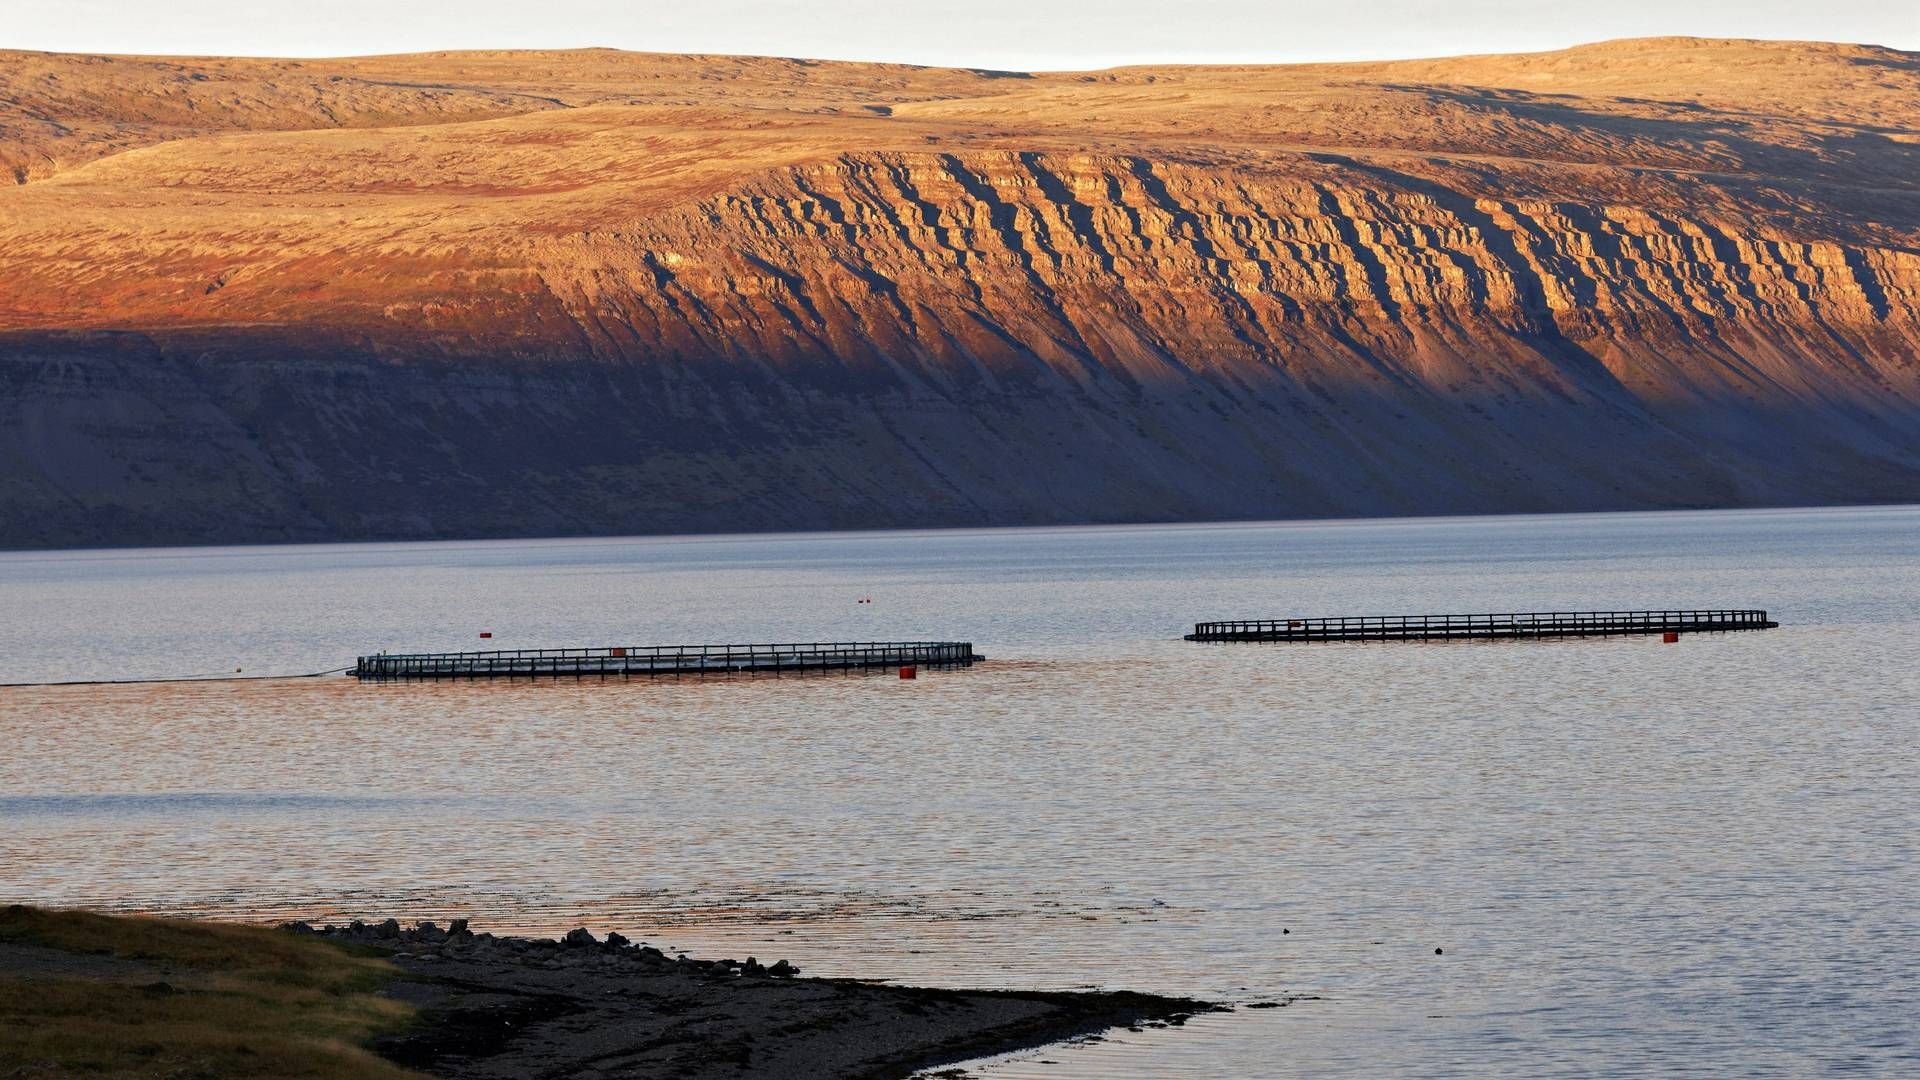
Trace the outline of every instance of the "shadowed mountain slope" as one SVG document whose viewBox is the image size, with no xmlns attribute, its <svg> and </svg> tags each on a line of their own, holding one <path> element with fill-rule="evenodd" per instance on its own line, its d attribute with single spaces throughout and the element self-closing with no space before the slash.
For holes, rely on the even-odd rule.
<svg viewBox="0 0 1920 1080">
<path fill-rule="evenodd" d="M 1920 57 L 1864 46 L 1666 39 L 1609 43 L 1548 54 L 1322 66 L 1145 68 L 1038 74 L 601 51 L 456 53 L 317 61 L 146 59 L 0 53 L 0 258 L 0 545 L 19 546 L 1148 520 L 1920 500 Z"/>
</svg>

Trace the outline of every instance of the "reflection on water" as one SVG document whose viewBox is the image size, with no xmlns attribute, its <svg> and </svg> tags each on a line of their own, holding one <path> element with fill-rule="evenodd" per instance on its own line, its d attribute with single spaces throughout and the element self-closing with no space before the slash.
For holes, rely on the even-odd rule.
<svg viewBox="0 0 1920 1080">
<path fill-rule="evenodd" d="M 0 555 L 0 609 L 34 616 L 0 622 L 0 681 L 220 670 L 318 671 L 374 649 L 472 648 L 483 629 L 502 647 L 646 641 L 969 638 L 994 662 L 906 682 L 881 676 L 368 686 L 345 680 L 0 690 L 0 899 L 249 918 L 472 917 L 487 928 L 554 933 L 579 923 L 698 953 L 790 958 L 811 972 L 996 987 L 1122 986 L 1277 1005 L 992 1062 L 987 1076 L 1371 1074 L 1898 1071 L 1920 1052 L 1920 873 L 1914 861 L 1920 749 L 1920 511 L 1895 509 L 961 533 Z M 1202 646 L 1177 639 L 1198 618 L 1693 605 L 1768 606 L 1782 630 L 1683 639 L 1414 645 Z"/>
</svg>

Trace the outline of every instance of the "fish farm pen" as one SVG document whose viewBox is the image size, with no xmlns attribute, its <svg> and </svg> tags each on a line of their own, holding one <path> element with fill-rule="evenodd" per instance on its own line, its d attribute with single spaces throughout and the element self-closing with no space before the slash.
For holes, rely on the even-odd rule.
<svg viewBox="0 0 1920 1080">
<path fill-rule="evenodd" d="M 1335 617 L 1198 623 L 1185 640 L 1203 642 L 1294 642 L 1574 637 L 1714 632 L 1776 628 L 1779 624 L 1768 619 L 1766 610 L 1689 610 L 1499 613 L 1481 614 Z"/>
<path fill-rule="evenodd" d="M 408 654 L 379 654 L 359 657 L 350 674 L 363 680 L 597 678 L 620 678 L 743 673 L 779 673 L 923 666 L 933 668 L 966 666 L 981 660 L 969 642 L 818 642 L 814 643 L 642 646 Z"/>
</svg>

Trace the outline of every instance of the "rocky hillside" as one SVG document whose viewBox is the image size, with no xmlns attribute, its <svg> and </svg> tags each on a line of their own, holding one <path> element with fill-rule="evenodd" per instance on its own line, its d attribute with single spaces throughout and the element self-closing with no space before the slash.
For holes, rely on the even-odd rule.
<svg viewBox="0 0 1920 1080">
<path fill-rule="evenodd" d="M 607 52 L 446 54 L 321 61 L 170 60 L 0 53 L 0 283 L 0 547 L 1920 501 L 1920 56 L 1856 46 L 1653 39 L 1533 55 L 1336 66 L 1162 68 L 1039 74 Z"/>
</svg>

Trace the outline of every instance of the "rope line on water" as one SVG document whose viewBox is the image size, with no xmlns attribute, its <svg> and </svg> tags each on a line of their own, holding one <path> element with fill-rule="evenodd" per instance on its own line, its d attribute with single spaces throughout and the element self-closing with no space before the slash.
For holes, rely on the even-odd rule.
<svg viewBox="0 0 1920 1080">
<path fill-rule="evenodd" d="M 38 682 L 0 683 L 0 688 L 25 688 L 71 686 L 132 685 L 172 683 L 289 680 L 320 677 L 354 670 L 352 665 L 322 671 L 300 674 L 235 675 L 209 674 L 130 679 L 105 679 Z"/>
</svg>

